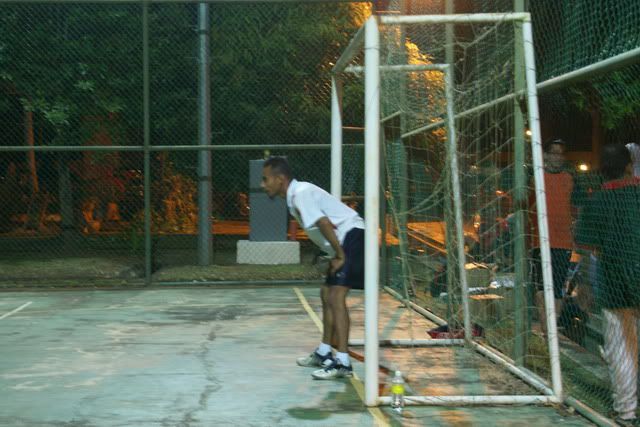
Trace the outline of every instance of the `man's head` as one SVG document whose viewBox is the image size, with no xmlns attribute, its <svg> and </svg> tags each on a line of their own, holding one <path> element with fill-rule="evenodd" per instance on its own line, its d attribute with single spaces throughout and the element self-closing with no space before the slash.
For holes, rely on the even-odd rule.
<svg viewBox="0 0 640 427">
<path fill-rule="evenodd" d="M 545 167 L 548 171 L 553 172 L 559 171 L 563 169 L 565 165 L 565 159 L 566 143 L 561 139 L 553 139 L 548 141 L 543 144 L 544 158 L 544 163 Z"/>
<path fill-rule="evenodd" d="M 605 179 L 610 180 L 618 179 L 624 177 L 625 173 L 628 173 L 632 163 L 631 154 L 624 144 L 605 144 L 602 149 L 600 162 L 601 168 L 601 172 Z"/>
<path fill-rule="evenodd" d="M 274 157 L 267 158 L 263 166 L 263 173 L 261 186 L 268 196 L 271 198 L 278 196 L 285 197 L 289 183 L 292 179 L 292 173 L 289 165 L 286 159 L 282 157 Z"/>
</svg>

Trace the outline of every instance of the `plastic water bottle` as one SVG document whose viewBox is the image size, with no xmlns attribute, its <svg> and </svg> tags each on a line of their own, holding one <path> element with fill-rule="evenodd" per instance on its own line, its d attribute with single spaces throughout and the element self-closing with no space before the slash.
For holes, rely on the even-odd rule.
<svg viewBox="0 0 640 427">
<path fill-rule="evenodd" d="M 404 398 L 405 388 L 405 383 L 401 373 L 398 369 L 393 378 L 391 388 L 391 405 L 392 409 L 401 414 L 405 404 Z"/>
</svg>

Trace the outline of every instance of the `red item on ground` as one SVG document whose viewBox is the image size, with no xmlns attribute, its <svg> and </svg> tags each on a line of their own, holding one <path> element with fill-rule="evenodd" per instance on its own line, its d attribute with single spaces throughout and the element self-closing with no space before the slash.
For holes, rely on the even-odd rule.
<svg viewBox="0 0 640 427">
<path fill-rule="evenodd" d="M 464 338 L 464 329 L 460 328 L 458 329 L 454 329 L 450 331 L 448 325 L 443 325 L 429 330 L 428 329 L 427 333 L 431 338 L 436 339 L 460 339 Z M 483 334 L 483 328 L 475 323 L 472 329 L 472 337 L 481 337 Z"/>
</svg>

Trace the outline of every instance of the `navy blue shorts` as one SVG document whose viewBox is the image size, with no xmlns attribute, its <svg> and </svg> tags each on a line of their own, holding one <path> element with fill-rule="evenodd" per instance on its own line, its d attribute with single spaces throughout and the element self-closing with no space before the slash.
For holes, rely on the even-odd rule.
<svg viewBox="0 0 640 427">
<path fill-rule="evenodd" d="M 364 229 L 352 228 L 346 235 L 342 245 L 345 255 L 345 263 L 341 269 L 337 271 L 335 275 L 327 275 L 326 284 L 330 286 L 335 285 L 345 286 L 354 289 L 364 289 Z"/>
<path fill-rule="evenodd" d="M 564 286 L 569 270 L 572 251 L 567 249 L 550 248 L 552 273 L 554 294 L 554 299 L 562 299 L 564 294 Z M 541 256 L 539 247 L 532 249 L 533 266 L 532 278 L 538 290 L 544 290 L 542 276 Z"/>
</svg>

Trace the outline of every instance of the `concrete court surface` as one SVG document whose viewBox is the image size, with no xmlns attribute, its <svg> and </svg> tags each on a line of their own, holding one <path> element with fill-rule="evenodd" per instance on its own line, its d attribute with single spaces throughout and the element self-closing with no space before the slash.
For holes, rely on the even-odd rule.
<svg viewBox="0 0 640 427">
<path fill-rule="evenodd" d="M 132 290 L 8 292 L 0 293 L 0 426 L 74 426 L 366 426 L 379 425 L 436 426 L 500 426 L 589 425 L 583 418 L 543 406 L 445 408 L 441 407 L 411 407 L 406 410 L 408 417 L 400 418 L 388 408 L 365 408 L 358 393 L 362 384 L 359 380 L 315 381 L 310 378 L 311 368 L 296 367 L 295 358 L 308 353 L 320 341 L 316 313 L 321 313 L 318 288 L 302 287 L 242 288 L 236 287 Z M 424 338 L 424 330 L 431 325 L 421 318 L 406 322 L 408 311 L 385 294 L 381 294 L 380 323 L 381 337 L 405 337 L 411 326 L 417 338 Z M 348 299 L 352 310 L 352 338 L 362 338 L 363 291 L 353 291 Z M 364 378 L 363 363 L 353 360 L 357 377 Z"/>
</svg>

